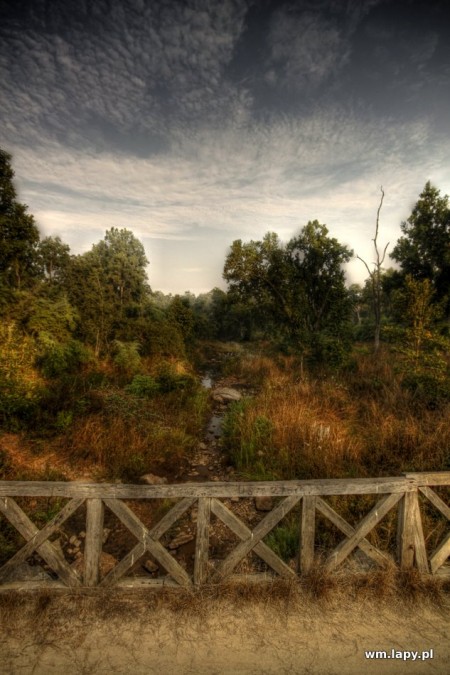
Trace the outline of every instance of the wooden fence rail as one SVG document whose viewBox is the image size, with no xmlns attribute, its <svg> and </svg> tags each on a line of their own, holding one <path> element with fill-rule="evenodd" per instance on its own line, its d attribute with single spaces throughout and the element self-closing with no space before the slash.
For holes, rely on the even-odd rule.
<svg viewBox="0 0 450 675">
<path fill-rule="evenodd" d="M 310 571 L 317 559 L 316 540 L 316 515 L 321 514 L 345 536 L 326 558 L 325 564 L 330 570 L 340 565 L 358 548 L 372 564 L 384 566 L 392 558 L 369 541 L 366 537 L 392 509 L 397 508 L 397 551 L 394 559 L 401 568 L 416 567 L 421 573 L 449 575 L 450 533 L 448 529 L 434 551 L 428 553 L 422 522 L 421 504 L 425 498 L 440 515 L 450 521 L 450 507 L 433 488 L 450 487 L 450 472 L 409 473 L 399 477 L 368 479 L 340 479 L 258 482 L 191 483 L 153 486 L 67 482 L 32 482 L 0 481 L 0 513 L 24 538 L 25 544 L 0 567 L 0 590 L 33 587 L 75 588 L 120 586 L 127 587 L 166 585 L 189 587 L 236 577 L 235 570 L 252 551 L 276 574 L 288 578 Z M 191 575 L 161 541 L 179 519 L 193 507 L 197 507 L 194 563 Z M 294 569 L 278 556 L 263 540 L 295 506 L 300 506 L 299 525 L 298 566 Z M 63 551 L 50 539 L 85 502 L 86 506 L 85 540 L 82 573 L 69 563 Z M 105 509 L 110 510 L 137 541 L 130 551 L 106 573 L 101 574 Z M 338 495 L 380 495 L 375 504 L 356 526 L 347 522 L 324 498 Z M 40 531 L 16 501 L 15 497 L 24 498 L 56 497 L 69 500 Z M 232 510 L 233 504 L 226 505 L 223 500 L 266 496 L 275 498 L 275 505 L 252 530 Z M 240 541 L 225 557 L 213 566 L 209 557 L 210 524 L 212 515 L 231 530 Z M 126 501 L 127 500 L 180 500 L 150 529 L 144 524 Z M 36 552 L 55 578 L 35 581 L 11 581 L 11 574 Z M 155 578 L 126 576 L 143 554 L 149 554 L 166 576 Z"/>
</svg>

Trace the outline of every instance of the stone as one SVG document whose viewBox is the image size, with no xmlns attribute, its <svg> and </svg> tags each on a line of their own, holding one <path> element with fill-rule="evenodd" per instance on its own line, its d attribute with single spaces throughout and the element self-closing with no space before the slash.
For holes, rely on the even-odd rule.
<svg viewBox="0 0 450 675">
<path fill-rule="evenodd" d="M 200 442 L 198 446 L 199 449 L 203 451 L 208 449 L 207 448 L 207 447 L 206 443 L 202 442 Z"/>
<path fill-rule="evenodd" d="M 167 484 L 168 482 L 167 478 L 148 473 L 141 476 L 139 480 L 142 483 L 150 485 L 156 485 Z"/>
<path fill-rule="evenodd" d="M 241 400 L 242 396 L 240 392 L 230 387 L 221 387 L 223 388 L 218 388 L 213 391 L 213 399 L 219 403 L 230 401 L 236 401 Z"/>
<path fill-rule="evenodd" d="M 175 537 L 169 545 L 168 547 L 171 551 L 172 550 L 179 548 L 181 546 L 194 540 L 194 535 L 193 535 L 189 533 L 181 533 Z"/>
<path fill-rule="evenodd" d="M 100 576 L 103 577 L 111 571 L 116 565 L 118 561 L 114 556 L 102 551 L 100 559 Z M 83 575 L 84 571 L 84 554 L 77 556 L 72 566 L 72 567 L 78 574 Z"/>
<path fill-rule="evenodd" d="M 51 581 L 51 576 L 44 571 L 41 566 L 35 566 L 29 565 L 26 561 L 16 566 L 9 574 L 6 579 L 8 582 L 17 581 Z"/>
<path fill-rule="evenodd" d="M 81 531 L 78 536 L 80 537 L 78 538 L 84 539 L 86 537 L 86 533 L 85 531 Z"/>
<path fill-rule="evenodd" d="M 256 510 L 261 511 L 271 511 L 273 507 L 273 502 L 272 497 L 268 496 L 262 496 L 258 497 L 255 497 L 254 501 Z"/>
<path fill-rule="evenodd" d="M 105 544 L 108 540 L 111 533 L 111 529 L 109 528 L 103 528 L 102 540 L 102 544 Z"/>
<path fill-rule="evenodd" d="M 153 573 L 157 572 L 159 568 L 157 564 L 152 561 L 153 560 L 147 559 L 149 560 L 146 560 L 143 566 L 149 573 Z"/>
</svg>

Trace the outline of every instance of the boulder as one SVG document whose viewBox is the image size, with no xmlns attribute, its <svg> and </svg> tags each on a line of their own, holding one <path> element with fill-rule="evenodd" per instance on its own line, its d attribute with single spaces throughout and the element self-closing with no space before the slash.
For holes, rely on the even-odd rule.
<svg viewBox="0 0 450 675">
<path fill-rule="evenodd" d="M 242 397 L 241 393 L 235 389 L 228 387 L 221 387 L 223 388 L 218 388 L 213 391 L 213 400 L 219 402 L 239 401 Z"/>
</svg>

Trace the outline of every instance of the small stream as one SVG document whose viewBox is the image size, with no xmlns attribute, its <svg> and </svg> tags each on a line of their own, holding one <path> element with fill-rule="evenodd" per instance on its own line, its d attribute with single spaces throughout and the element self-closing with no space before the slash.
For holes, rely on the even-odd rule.
<svg viewBox="0 0 450 675">
<path fill-rule="evenodd" d="M 219 439 L 222 433 L 221 429 L 223 421 L 223 413 L 222 415 L 214 413 L 211 417 L 206 428 L 205 435 L 205 442 L 210 443 Z M 214 376 L 210 371 L 206 371 L 201 380 L 201 384 L 204 388 L 208 390 L 212 389 L 214 382 Z"/>
</svg>

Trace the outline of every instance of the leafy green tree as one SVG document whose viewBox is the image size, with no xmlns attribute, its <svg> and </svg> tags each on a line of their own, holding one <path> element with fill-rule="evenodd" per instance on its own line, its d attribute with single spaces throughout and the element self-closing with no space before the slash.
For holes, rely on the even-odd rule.
<svg viewBox="0 0 450 675">
<path fill-rule="evenodd" d="M 447 317 L 450 317 L 450 210 L 447 196 L 441 197 L 440 191 L 428 181 L 425 186 L 409 218 L 400 225 L 404 235 L 398 241 L 391 255 L 393 259 L 400 263 L 403 273 L 412 275 L 415 279 L 430 279 L 435 293 L 435 301 L 445 300 Z"/>
<path fill-rule="evenodd" d="M 350 250 L 335 239 L 328 236 L 328 229 L 316 221 L 308 223 L 286 246 L 282 246 L 276 234 L 268 232 L 262 241 L 245 244 L 240 240 L 234 242 L 225 263 L 224 277 L 230 285 L 230 296 L 238 297 L 249 305 L 253 301 L 266 319 L 293 342 L 303 352 L 311 352 L 320 358 L 324 357 L 334 339 L 341 342 L 351 310 L 350 296 L 345 287 L 345 278 L 342 265 L 349 260 L 352 254 Z"/>
<path fill-rule="evenodd" d="M 189 298 L 176 295 L 169 306 L 167 313 L 168 320 L 176 325 L 182 336 L 185 341 L 189 341 L 192 338 L 194 326 L 194 314 L 189 304 Z"/>
<path fill-rule="evenodd" d="M 42 271 L 43 275 L 50 285 L 60 284 L 64 281 L 64 277 L 70 263 L 70 247 L 62 242 L 60 236 L 55 237 L 46 237 L 40 241 L 37 250 L 37 261 Z"/>
<path fill-rule="evenodd" d="M 97 355 L 104 350 L 115 338 L 133 341 L 132 328 L 133 321 L 140 316 L 145 298 L 150 291 L 148 286 L 145 268 L 148 262 L 142 245 L 129 230 L 112 228 L 106 234 L 104 240 L 94 245 L 90 251 L 82 255 L 72 258 L 67 274 L 67 287 L 71 302 L 77 309 L 80 315 L 80 333 L 95 349 Z"/>
<path fill-rule="evenodd" d="M 19 203 L 16 199 L 17 195 L 13 183 L 14 172 L 11 166 L 11 156 L 0 148 L 0 281 L 7 287 L 19 290 L 37 274 L 36 259 L 36 247 L 39 241 L 39 232 L 32 215 L 28 214 L 26 205 Z"/>
</svg>

